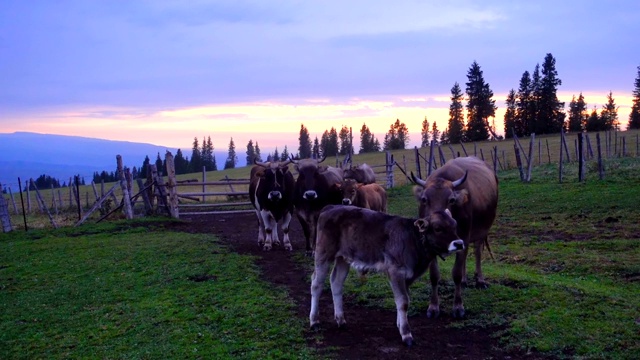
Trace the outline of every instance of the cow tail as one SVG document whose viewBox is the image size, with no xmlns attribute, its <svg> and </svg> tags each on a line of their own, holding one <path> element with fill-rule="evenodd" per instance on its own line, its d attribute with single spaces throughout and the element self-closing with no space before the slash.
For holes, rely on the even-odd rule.
<svg viewBox="0 0 640 360">
<path fill-rule="evenodd" d="M 484 241 L 483 243 L 485 247 L 486 245 L 487 250 L 488 250 L 492 260 L 495 261 L 495 259 L 489 244 L 488 237 L 485 237 Z"/>
</svg>

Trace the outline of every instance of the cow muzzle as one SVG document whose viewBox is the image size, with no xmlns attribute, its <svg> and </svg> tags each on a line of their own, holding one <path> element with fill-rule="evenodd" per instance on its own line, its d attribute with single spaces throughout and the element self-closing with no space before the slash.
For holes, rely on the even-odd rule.
<svg viewBox="0 0 640 360">
<path fill-rule="evenodd" d="M 281 192 L 279 191 L 270 191 L 268 195 L 268 199 L 272 201 L 276 201 L 281 200 L 282 196 Z"/>
<path fill-rule="evenodd" d="M 456 251 L 464 250 L 465 247 L 464 242 L 463 240 L 459 239 L 457 240 L 455 240 L 450 243 L 448 249 L 449 253 L 458 252 Z"/>
<path fill-rule="evenodd" d="M 309 190 L 304 193 L 303 198 L 307 200 L 315 200 L 318 196 L 315 190 Z"/>
<path fill-rule="evenodd" d="M 352 203 L 352 201 L 350 199 L 346 198 L 345 197 L 342 201 L 342 204 L 345 205 L 351 205 Z"/>
</svg>

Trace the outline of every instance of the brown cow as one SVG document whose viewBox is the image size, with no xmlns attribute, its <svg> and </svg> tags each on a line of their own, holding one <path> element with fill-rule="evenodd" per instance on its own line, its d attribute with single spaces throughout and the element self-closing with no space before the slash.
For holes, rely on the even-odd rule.
<svg viewBox="0 0 640 360">
<path fill-rule="evenodd" d="M 465 242 L 465 249 L 456 255 L 456 260 L 452 270 L 452 275 L 455 286 L 455 292 L 453 310 L 453 318 L 460 318 L 464 317 L 465 312 L 462 300 L 462 285 L 466 283 L 466 261 L 469 243 L 475 243 L 475 267 L 476 285 L 479 289 L 488 287 L 483 276 L 481 266 L 482 252 L 485 244 L 490 251 L 488 240 L 488 233 L 495 219 L 498 201 L 498 181 L 493 171 L 481 160 L 475 157 L 460 157 L 449 161 L 443 166 L 432 173 L 425 182 L 411 174 L 413 180 L 419 185 L 414 187 L 414 193 L 419 203 L 418 213 L 420 217 L 427 217 L 431 214 L 448 208 L 458 223 L 457 232 Z M 437 260 L 434 260 L 430 267 L 430 278 L 432 286 L 431 299 L 427 313 L 427 317 L 437 317 L 439 313 L 439 301 L 437 288 L 440 275 Z"/>
<path fill-rule="evenodd" d="M 427 218 L 411 219 L 351 206 L 333 206 L 325 207 L 318 218 L 314 271 L 312 276 L 311 293 L 310 327 L 315 328 L 319 323 L 319 301 L 330 266 L 334 263 L 330 279 L 334 305 L 334 317 L 339 327 L 346 325 L 342 301 L 343 285 L 351 266 L 358 270 L 370 270 L 383 272 L 387 274 L 392 289 L 397 310 L 397 324 L 402 340 L 406 345 L 411 346 L 413 340 L 407 317 L 409 301 L 408 286 L 424 273 L 435 256 L 444 256 L 464 248 L 464 242 L 456 235 L 456 223 L 448 210 L 431 213 Z"/>
<path fill-rule="evenodd" d="M 340 188 L 343 194 L 342 204 L 371 209 L 376 211 L 387 212 L 387 195 L 385 189 L 381 186 L 377 184 L 364 184 L 356 182 L 354 179 L 344 179 L 340 185 Z"/>
</svg>

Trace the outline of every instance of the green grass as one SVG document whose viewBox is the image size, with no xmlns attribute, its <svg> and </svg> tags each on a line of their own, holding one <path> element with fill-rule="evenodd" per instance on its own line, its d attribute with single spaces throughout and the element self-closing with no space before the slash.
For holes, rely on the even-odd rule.
<svg viewBox="0 0 640 360">
<path fill-rule="evenodd" d="M 128 222 L 119 222 L 106 225 L 49 231 L 16 232 L 0 235 L 0 359 L 132 358 L 311 358 L 313 353 L 305 347 L 303 332 L 306 323 L 301 319 L 292 319 L 293 306 L 285 291 L 259 280 L 259 273 L 251 258 L 231 253 L 210 235 L 177 233 L 158 228 L 152 232 Z"/>
</svg>

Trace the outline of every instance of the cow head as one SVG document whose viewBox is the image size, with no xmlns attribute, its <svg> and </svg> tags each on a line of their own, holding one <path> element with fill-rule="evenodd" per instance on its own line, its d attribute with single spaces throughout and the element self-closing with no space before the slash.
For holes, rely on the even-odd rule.
<svg viewBox="0 0 640 360">
<path fill-rule="evenodd" d="M 298 173 L 298 177 L 296 181 L 296 186 L 300 192 L 298 195 L 302 196 L 303 200 L 312 201 L 322 198 L 326 198 L 328 192 L 332 190 L 335 186 L 336 181 L 328 182 L 328 176 L 327 172 L 331 172 L 328 167 L 319 165 L 327 157 L 323 157 L 321 160 L 313 159 L 294 160 L 293 162 Z"/>
<path fill-rule="evenodd" d="M 414 194 L 419 204 L 419 209 L 418 213 L 420 217 L 424 217 L 433 212 L 459 208 L 468 202 L 468 191 L 461 188 L 467 178 L 466 170 L 463 176 L 453 181 L 438 177 L 422 180 L 411 173 L 412 180 L 417 184 L 413 189 Z"/>
<path fill-rule="evenodd" d="M 353 179 L 344 179 L 342 182 L 336 185 L 341 190 L 343 199 L 342 200 L 342 205 L 352 205 L 355 200 L 358 188 L 363 185 L 358 183 Z"/>
<path fill-rule="evenodd" d="M 443 257 L 450 254 L 465 249 L 464 241 L 460 239 L 457 233 L 457 222 L 452 218 L 450 210 L 446 209 L 443 211 L 437 211 L 432 213 L 427 217 L 421 218 L 415 221 L 414 225 L 422 236 L 422 240 L 423 244 L 428 251 L 432 251 L 438 256 Z"/>
<path fill-rule="evenodd" d="M 285 177 L 289 171 L 288 165 L 292 161 L 288 161 L 284 163 L 274 162 L 259 162 L 254 159 L 254 163 L 264 168 L 256 172 L 256 176 L 259 176 L 266 189 L 269 191 L 267 196 L 268 200 L 276 202 L 282 200 L 286 184 Z"/>
</svg>

